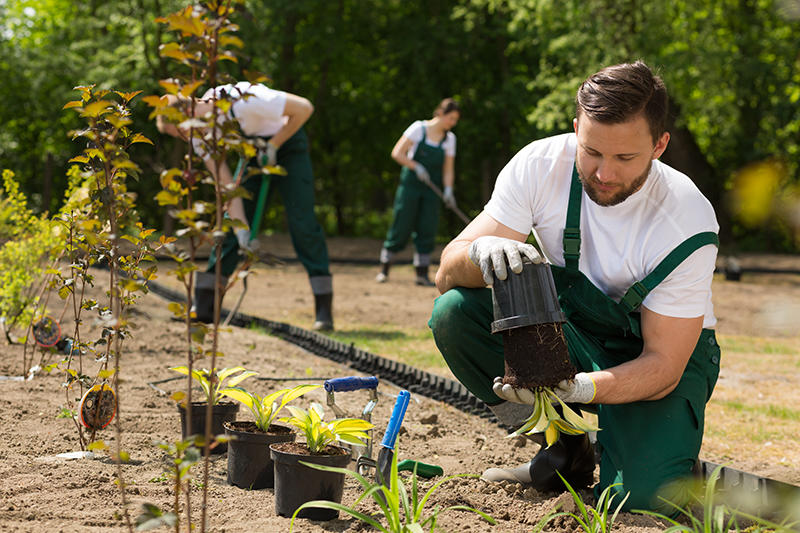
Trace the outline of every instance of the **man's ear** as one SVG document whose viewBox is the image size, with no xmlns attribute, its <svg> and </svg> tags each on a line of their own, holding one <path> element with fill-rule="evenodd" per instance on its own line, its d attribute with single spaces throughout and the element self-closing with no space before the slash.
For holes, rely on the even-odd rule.
<svg viewBox="0 0 800 533">
<path fill-rule="evenodd" d="M 653 159 L 658 159 L 663 153 L 666 149 L 670 138 L 669 132 L 664 132 L 657 142 L 655 146 L 653 155 Z"/>
<path fill-rule="evenodd" d="M 577 134 L 578 130 L 578 120 L 576 116 L 574 119 L 573 117 L 573 128 L 575 133 Z"/>
</svg>

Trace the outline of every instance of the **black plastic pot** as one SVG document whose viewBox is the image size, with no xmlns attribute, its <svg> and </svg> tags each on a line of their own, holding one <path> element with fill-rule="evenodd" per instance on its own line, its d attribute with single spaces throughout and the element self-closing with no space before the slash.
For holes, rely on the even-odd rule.
<svg viewBox="0 0 800 533">
<path fill-rule="evenodd" d="M 514 328 L 546 323 L 564 322 L 565 318 L 559 304 L 551 269 L 549 263 L 541 263 L 536 264 L 525 261 L 521 273 L 515 274 L 509 270 L 506 280 L 499 280 L 495 275 L 492 294 L 494 313 L 494 320 L 491 325 L 492 333 L 499 332 Z"/>
<path fill-rule="evenodd" d="M 226 435 L 231 439 L 228 443 L 227 472 L 227 482 L 238 487 L 255 490 L 256 489 L 270 488 L 274 487 L 274 467 L 270 452 L 269 445 L 276 443 L 294 441 L 296 434 L 290 427 L 277 424 L 270 424 L 268 433 L 260 432 L 254 422 L 244 421 L 237 422 L 225 422 L 224 427 Z"/>
<path fill-rule="evenodd" d="M 293 452 L 294 443 L 283 443 L 270 445 L 271 456 L 274 462 L 274 494 L 276 514 L 290 518 L 301 504 L 315 500 L 324 500 L 341 503 L 345 474 L 317 470 L 301 464 L 300 461 L 322 465 L 346 468 L 351 461 L 351 450 L 338 447 L 328 447 L 338 449 L 342 454 L 332 455 L 305 455 Z M 313 520 L 331 520 L 339 517 L 339 512 L 331 509 L 315 508 L 308 508 L 302 510 L 297 516 Z"/>
<path fill-rule="evenodd" d="M 181 404 L 178 404 L 178 408 L 181 418 L 182 438 L 184 439 L 191 435 L 198 434 L 205 435 L 206 402 L 192 402 L 191 416 L 191 420 L 187 420 L 185 407 Z M 239 404 L 232 402 L 221 402 L 213 406 L 212 411 L 212 418 L 211 435 L 214 436 L 224 433 L 223 423 L 234 421 L 239 408 Z M 219 454 L 224 453 L 227 449 L 227 443 L 220 443 L 211 449 L 211 454 Z"/>
</svg>

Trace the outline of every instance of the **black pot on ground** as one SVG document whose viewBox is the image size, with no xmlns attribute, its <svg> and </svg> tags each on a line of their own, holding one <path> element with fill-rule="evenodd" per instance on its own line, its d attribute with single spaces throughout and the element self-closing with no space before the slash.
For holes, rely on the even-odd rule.
<svg viewBox="0 0 800 533">
<path fill-rule="evenodd" d="M 504 281 L 495 277 L 492 289 L 494 317 L 492 324 L 492 333 L 502 333 L 504 350 L 505 370 L 503 382 L 520 388 L 550 387 L 565 379 L 574 377 L 576 370 L 570 361 L 561 325 L 566 320 L 561 310 L 550 265 L 546 263 L 533 264 L 525 260 L 522 272 L 518 274 L 510 272 Z"/>
<path fill-rule="evenodd" d="M 181 418 L 182 438 L 184 439 L 191 435 L 198 434 L 205 435 L 206 402 L 192 402 L 191 415 L 191 420 L 187 420 L 185 406 L 178 403 L 178 408 Z M 239 408 L 239 404 L 232 402 L 221 402 L 213 406 L 212 411 L 212 420 L 211 433 L 212 437 L 224 433 L 223 423 L 234 421 Z M 227 449 L 227 443 L 220 443 L 211 449 L 211 454 L 219 454 L 224 453 Z"/>
<path fill-rule="evenodd" d="M 347 468 L 351 459 L 351 451 L 337 446 L 329 446 L 325 449 L 326 455 L 310 455 L 304 443 L 278 443 L 270 446 L 271 456 L 274 462 L 274 493 L 276 514 L 290 518 L 301 504 L 315 500 L 324 500 L 341 503 L 345 478 L 344 474 L 322 471 L 300 464 L 300 461 L 334 467 Z M 297 516 L 313 520 L 331 520 L 338 517 L 339 512 L 331 509 L 308 508 L 302 510 Z"/>
<path fill-rule="evenodd" d="M 271 424 L 266 433 L 258 429 L 254 422 L 246 421 L 233 421 L 224 423 L 225 434 L 231 439 L 228 443 L 227 472 L 227 483 L 246 489 L 254 489 L 272 488 L 274 484 L 274 467 L 270 452 L 269 445 L 276 443 L 294 441 L 296 434 L 290 427 L 277 424 Z"/>
</svg>

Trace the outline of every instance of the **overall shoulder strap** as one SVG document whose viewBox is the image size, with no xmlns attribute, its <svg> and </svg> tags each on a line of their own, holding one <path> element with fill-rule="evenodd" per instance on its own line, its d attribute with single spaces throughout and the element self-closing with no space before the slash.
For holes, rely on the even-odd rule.
<svg viewBox="0 0 800 533">
<path fill-rule="evenodd" d="M 718 234 L 711 232 L 700 232 L 688 238 L 669 253 L 659 264 L 655 269 L 642 280 L 633 284 L 623 297 L 620 303 L 629 312 L 634 311 L 651 291 L 669 275 L 672 271 L 695 251 L 704 246 L 711 244 L 719 246 Z"/>
<path fill-rule="evenodd" d="M 565 261 L 565 267 L 567 271 L 578 271 L 580 252 L 581 239 L 580 232 L 580 219 L 582 195 L 582 186 L 579 179 L 576 166 L 573 166 L 566 220 L 563 238 L 563 249 Z"/>
</svg>

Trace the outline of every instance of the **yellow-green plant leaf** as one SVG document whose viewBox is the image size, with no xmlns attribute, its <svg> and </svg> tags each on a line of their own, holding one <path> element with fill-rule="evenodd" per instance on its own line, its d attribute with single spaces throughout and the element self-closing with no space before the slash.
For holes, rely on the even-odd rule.
<svg viewBox="0 0 800 533">
<path fill-rule="evenodd" d="M 107 369 L 99 371 L 97 377 L 100 379 L 107 379 L 114 375 L 115 371 L 115 369 Z"/>
<path fill-rule="evenodd" d="M 170 395 L 170 399 L 171 399 L 177 403 L 180 403 L 185 400 L 187 394 L 183 391 L 177 391 Z"/>
<path fill-rule="evenodd" d="M 243 381 L 243 380 L 253 376 L 258 375 L 258 373 L 254 371 L 248 371 L 245 371 L 238 375 L 233 377 L 228 380 L 228 384 L 232 387 L 236 386 L 238 384 Z M 220 377 L 220 382 L 225 378 Z"/>
<path fill-rule="evenodd" d="M 552 423 L 548 425 L 545 431 L 545 435 L 547 446 L 548 448 L 557 441 L 559 437 L 559 429 Z"/>
<path fill-rule="evenodd" d="M 99 100 L 86 105 L 81 112 L 81 116 L 90 117 L 96 117 L 101 115 L 105 111 L 109 109 L 113 104 L 113 102 L 106 100 Z"/>
<path fill-rule="evenodd" d="M 65 104 L 62 108 L 63 109 L 67 109 L 82 106 L 83 102 L 81 101 L 70 101 Z"/>
<path fill-rule="evenodd" d="M 255 395 L 239 388 L 234 388 L 226 388 L 219 391 L 220 394 L 230 398 L 241 403 L 252 410 L 255 409 L 258 401 Z"/>
<path fill-rule="evenodd" d="M 132 138 L 130 142 L 132 143 L 130 144 L 139 143 L 146 143 L 152 145 L 154 144 L 151 140 L 144 135 L 140 133 L 136 133 Z"/>
<path fill-rule="evenodd" d="M 90 443 L 87 447 L 87 451 L 103 450 L 107 449 L 107 447 L 103 440 L 98 440 Z"/>
</svg>

